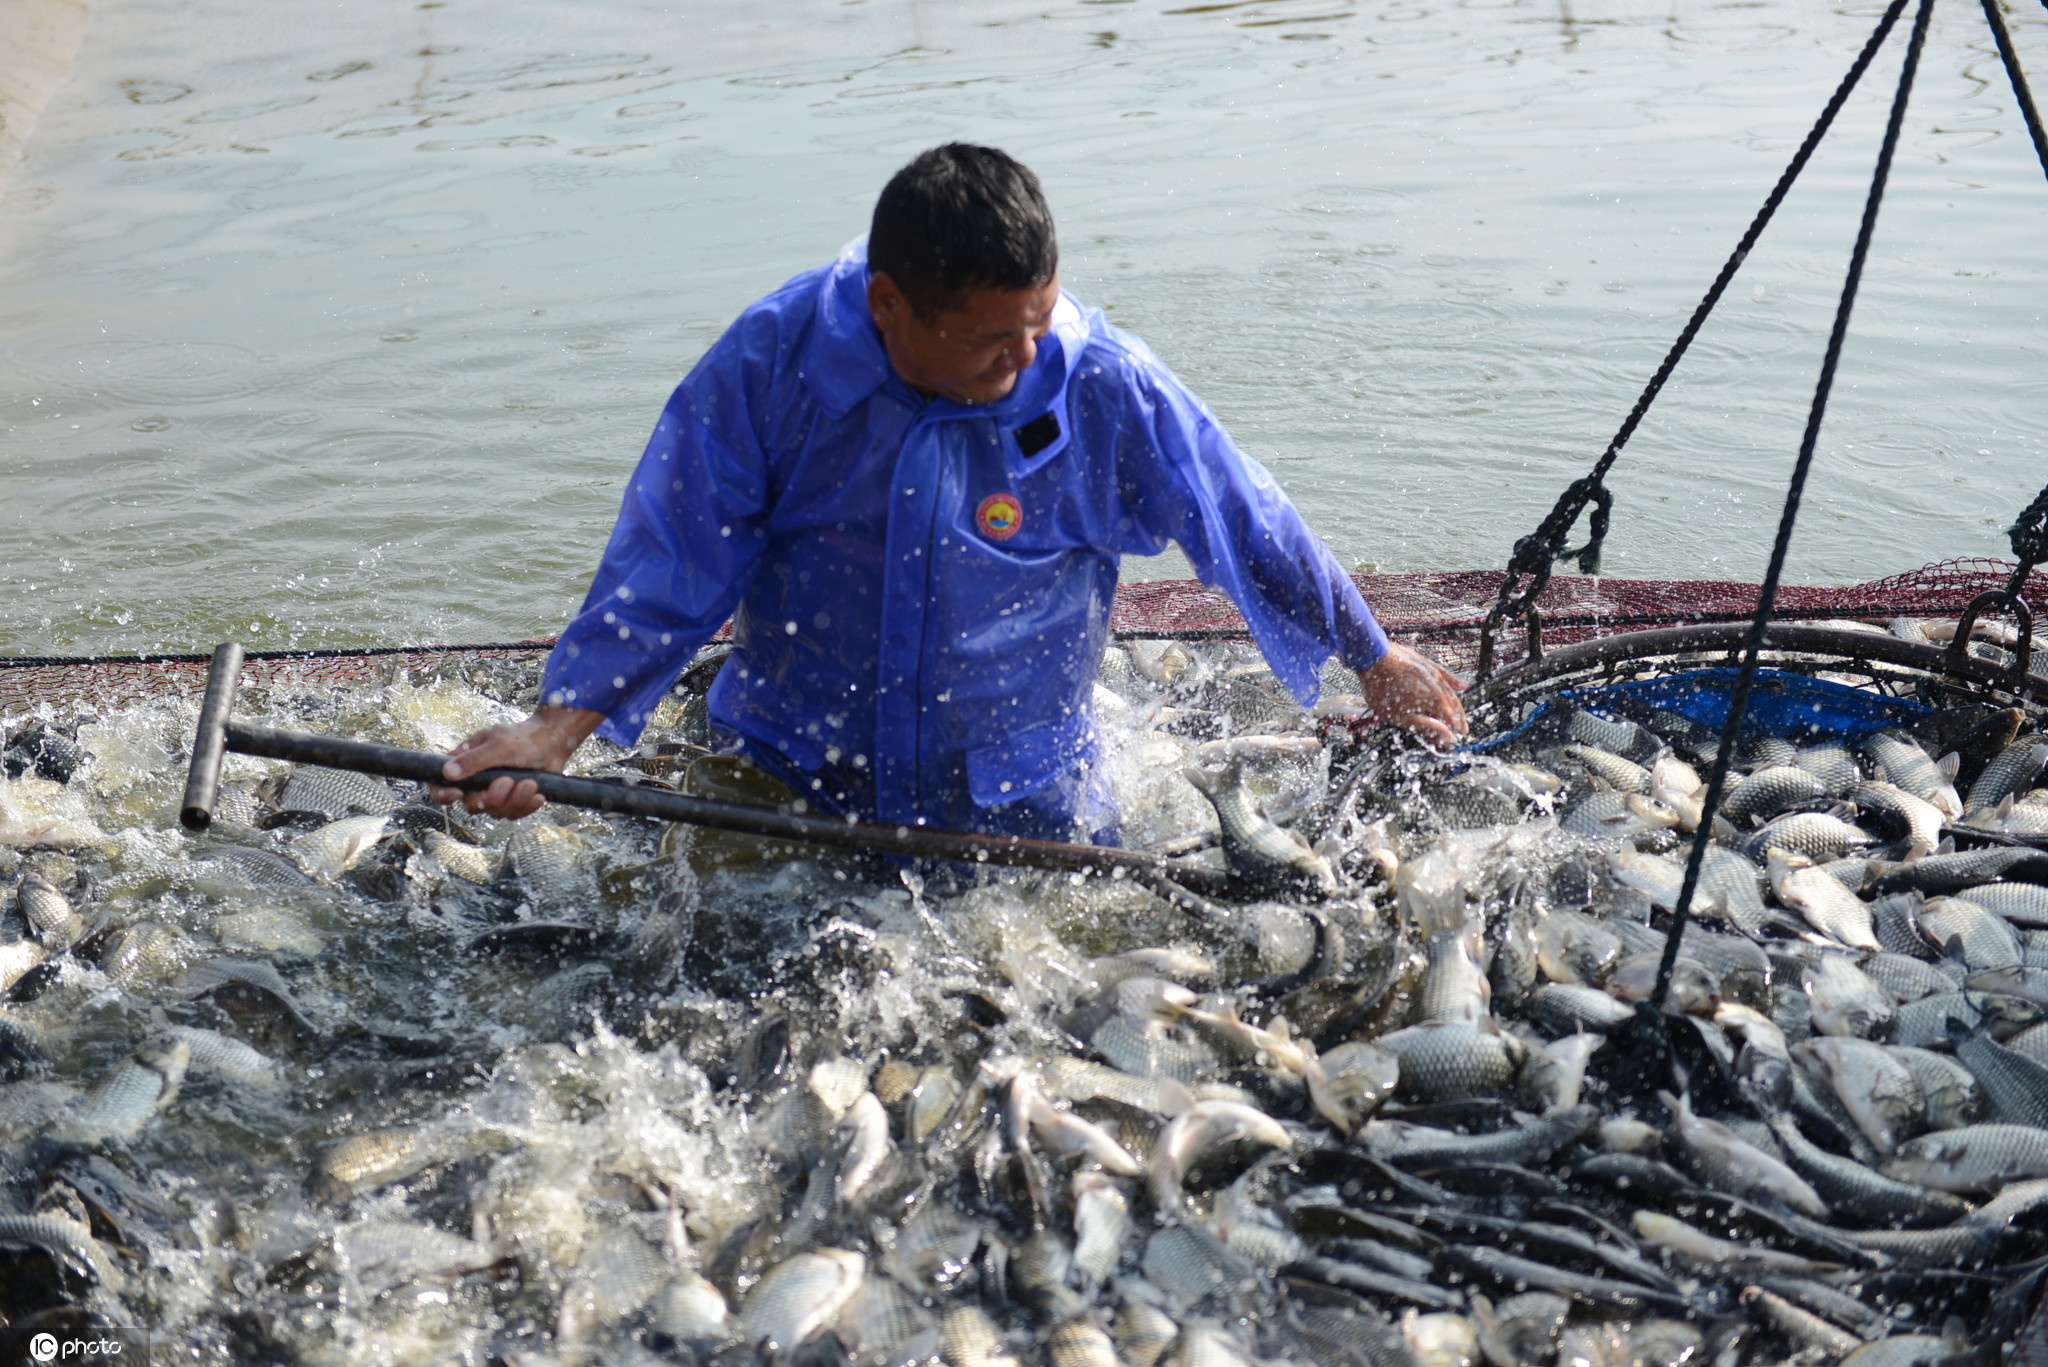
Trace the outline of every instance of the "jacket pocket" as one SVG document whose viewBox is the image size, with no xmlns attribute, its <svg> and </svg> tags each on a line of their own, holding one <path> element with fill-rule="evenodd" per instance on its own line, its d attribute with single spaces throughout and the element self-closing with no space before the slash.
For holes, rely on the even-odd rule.
<svg viewBox="0 0 2048 1367">
<path fill-rule="evenodd" d="M 1091 717 L 1078 714 L 1015 732 L 1001 740 L 969 750 L 965 755 L 969 794 L 977 806 L 993 807 L 1042 791 L 1092 753 L 1094 733 Z"/>
</svg>

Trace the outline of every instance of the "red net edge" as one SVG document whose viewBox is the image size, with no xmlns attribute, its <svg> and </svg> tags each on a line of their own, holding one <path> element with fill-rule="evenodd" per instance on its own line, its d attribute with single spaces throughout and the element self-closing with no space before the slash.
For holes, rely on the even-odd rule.
<svg viewBox="0 0 2048 1367">
<path fill-rule="evenodd" d="M 1759 586 L 1735 580 L 1685 581 L 1556 576 L 1538 598 L 1547 644 L 1558 645 L 1602 635 L 1689 622 L 1744 619 L 1754 611 Z M 1383 627 L 1456 668 L 1469 668 L 1477 652 L 1478 628 L 1506 576 L 1501 570 L 1355 575 L 1355 580 Z M 0 717 L 31 711 L 40 703 L 121 706 L 160 696 L 202 693 L 207 667 L 206 656 L 160 658 L 0 660 Z M 1958 615 L 1977 594 L 2006 585 L 2016 564 L 1991 558 L 1947 560 L 1895 575 L 1842 587 L 1783 586 L 1774 615 L 1785 618 Z M 454 645 L 253 656 L 245 665 L 245 686 L 308 688 L 358 686 L 390 679 L 409 671 L 447 668 L 470 656 L 476 663 L 545 654 L 553 641 L 539 640 L 491 645 Z M 1119 583 L 1111 610 L 1110 629 L 1124 636 L 1244 638 L 1246 623 L 1226 598 L 1194 580 L 1156 580 Z M 1520 631 L 1509 630 L 1497 644 L 1503 664 L 1520 658 Z M 2048 608 L 2048 585 L 2036 581 L 2025 595 L 2037 611 Z"/>
</svg>

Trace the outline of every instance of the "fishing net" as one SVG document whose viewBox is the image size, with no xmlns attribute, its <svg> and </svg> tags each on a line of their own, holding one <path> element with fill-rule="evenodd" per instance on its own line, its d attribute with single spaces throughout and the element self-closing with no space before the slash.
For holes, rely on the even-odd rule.
<svg viewBox="0 0 2048 1367">
<path fill-rule="evenodd" d="M 1748 620 L 1755 610 L 1757 585 L 1735 581 L 1677 581 L 1554 576 L 1538 600 L 1547 647 L 1652 627 Z M 202 693 L 209 654 L 176 655 L 69 658 L 0 658 L 0 716 L 16 715 L 39 707 L 118 706 L 168 694 Z M 553 642 L 533 640 L 507 643 L 294 652 L 250 652 L 243 676 L 247 687 L 361 688 L 427 672 L 461 675 L 535 669 Z M 1357 584 L 1389 633 L 1423 649 L 1453 668 L 1469 672 L 1477 657 L 1480 624 L 1499 592 L 1503 570 L 1358 575 Z M 1781 620 L 1956 616 L 1980 592 L 2005 586 L 2014 562 L 1972 557 L 1939 562 L 1904 573 L 1845 587 L 1782 587 L 1775 616 Z M 1122 583 L 1112 608 L 1111 627 L 1120 637 L 1245 639 L 1244 621 L 1225 597 L 1190 579 Z M 1513 664 L 1525 648 L 1519 632 L 1509 631 L 1496 644 L 1501 665 Z M 2048 608 L 2048 584 L 2036 582 L 2027 595 L 2037 611 Z"/>
</svg>

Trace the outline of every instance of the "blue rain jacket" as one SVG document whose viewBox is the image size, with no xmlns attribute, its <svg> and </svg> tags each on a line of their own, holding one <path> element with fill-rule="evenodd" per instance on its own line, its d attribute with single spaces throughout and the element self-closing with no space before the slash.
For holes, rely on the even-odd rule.
<svg viewBox="0 0 2048 1367">
<path fill-rule="evenodd" d="M 630 746 L 691 655 L 730 617 L 736 642 L 707 699 L 714 722 L 736 734 L 748 754 L 829 811 L 904 823 L 1065 838 L 1079 830 L 1113 838 L 1114 813 L 1097 767 L 1091 700 L 1121 557 L 1181 545 L 1202 578 L 1236 603 L 1275 674 L 1304 706 L 1315 701 L 1322 663 L 1333 653 L 1354 670 L 1375 664 L 1387 643 L 1357 589 L 1263 468 L 1239 451 L 1207 409 L 1144 344 L 1063 293 L 1036 358 L 1003 399 L 980 406 L 924 397 L 895 375 L 868 309 L 864 240 L 749 307 L 676 388 L 639 463 L 588 598 L 550 656 L 543 697 L 605 714 L 600 735 Z"/>
</svg>

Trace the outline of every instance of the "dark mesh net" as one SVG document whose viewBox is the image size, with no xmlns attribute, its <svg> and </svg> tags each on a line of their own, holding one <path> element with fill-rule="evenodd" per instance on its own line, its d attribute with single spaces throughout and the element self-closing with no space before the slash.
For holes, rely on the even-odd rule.
<svg viewBox="0 0 2048 1367">
<path fill-rule="evenodd" d="M 1675 581 L 1556 576 L 1538 599 L 1548 646 L 1649 627 L 1745 620 L 1754 612 L 1758 585 L 1733 581 Z M 203 690 L 208 654 L 151 657 L 0 659 L 0 715 L 16 715 L 42 704 L 117 706 L 168 694 L 198 695 Z M 1480 624 L 1498 594 L 1504 571 L 1359 575 L 1359 586 L 1387 631 L 1463 671 L 1476 661 Z M 1775 615 L 1784 620 L 1957 616 L 1979 592 L 2004 587 L 2016 565 L 2010 561 L 1975 558 L 1943 561 L 1897 575 L 1845 587 L 1781 587 Z M 342 652 L 250 654 L 244 673 L 245 686 L 306 688 L 362 686 L 422 672 L 467 672 L 537 665 L 553 642 L 530 641 L 487 645 L 425 646 Z M 1122 636 L 1245 638 L 1245 623 L 1227 599 L 1194 580 L 1159 580 L 1120 584 L 1112 612 L 1112 629 Z M 1497 659 L 1504 666 L 1522 657 L 1521 631 L 1510 628 L 1497 642 Z M 2025 592 L 2036 612 L 2048 609 L 2048 580 L 2036 577 Z"/>
</svg>

